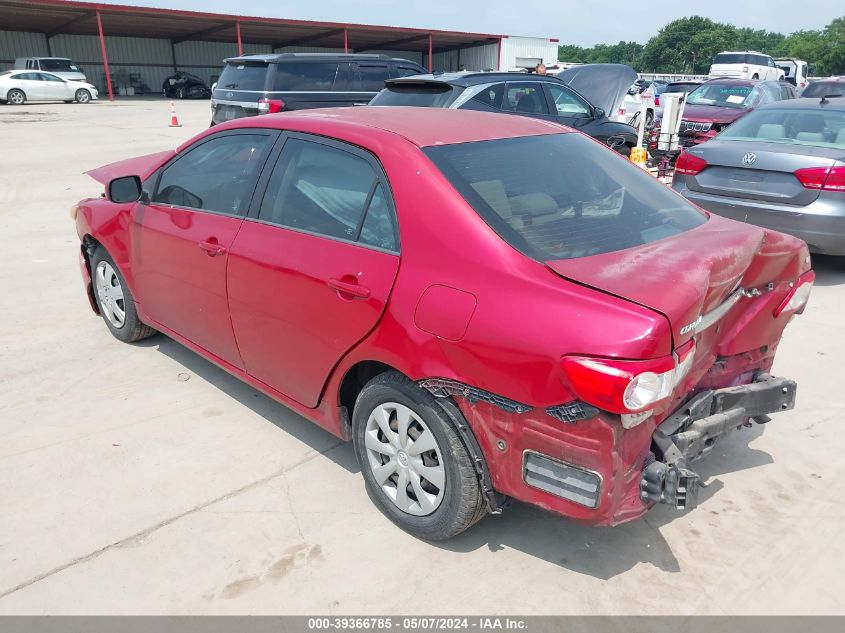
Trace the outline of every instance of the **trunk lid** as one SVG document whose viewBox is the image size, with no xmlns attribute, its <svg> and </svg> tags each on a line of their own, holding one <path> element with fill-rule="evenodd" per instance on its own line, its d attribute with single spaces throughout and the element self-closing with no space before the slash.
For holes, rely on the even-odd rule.
<svg viewBox="0 0 845 633">
<path fill-rule="evenodd" d="M 634 302 L 657 311 L 668 319 L 672 327 L 674 347 L 678 347 L 695 335 L 695 324 L 699 318 L 720 306 L 739 288 L 757 288 L 773 281 L 793 280 L 810 265 L 804 259 L 806 248 L 801 241 L 754 226 L 711 215 L 705 224 L 675 236 L 626 250 L 573 259 L 547 261 L 546 265 L 556 273 L 568 279 Z M 708 344 L 712 353 L 719 341 L 707 336 Z M 754 345 L 766 345 L 772 341 L 761 340 Z"/>
<path fill-rule="evenodd" d="M 686 184 L 690 190 L 710 194 L 800 206 L 808 205 L 818 198 L 820 190 L 805 188 L 794 174 L 795 170 L 806 168 L 831 167 L 842 154 L 842 150 L 798 144 L 736 141 L 714 139 L 706 144 L 689 149 L 688 153 L 704 159 L 709 165 L 695 176 L 686 176 Z"/>
</svg>

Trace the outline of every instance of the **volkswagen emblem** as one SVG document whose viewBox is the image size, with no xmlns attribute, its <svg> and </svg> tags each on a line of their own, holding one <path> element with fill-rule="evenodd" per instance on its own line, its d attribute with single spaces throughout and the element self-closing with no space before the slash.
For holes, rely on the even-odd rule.
<svg viewBox="0 0 845 633">
<path fill-rule="evenodd" d="M 750 152 L 744 155 L 742 159 L 743 165 L 749 166 L 753 164 L 756 160 L 756 153 Z"/>
</svg>

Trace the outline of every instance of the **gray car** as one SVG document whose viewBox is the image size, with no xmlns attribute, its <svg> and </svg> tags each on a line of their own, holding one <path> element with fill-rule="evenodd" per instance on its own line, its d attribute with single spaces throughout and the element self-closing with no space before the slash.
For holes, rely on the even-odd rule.
<svg viewBox="0 0 845 633">
<path fill-rule="evenodd" d="M 732 125 L 712 140 L 685 150 L 677 160 L 673 187 L 684 196 L 706 210 L 736 220 L 750 223 L 794 235 L 806 241 L 813 252 L 845 257 L 845 98 L 787 100 L 760 107 Z"/>
</svg>

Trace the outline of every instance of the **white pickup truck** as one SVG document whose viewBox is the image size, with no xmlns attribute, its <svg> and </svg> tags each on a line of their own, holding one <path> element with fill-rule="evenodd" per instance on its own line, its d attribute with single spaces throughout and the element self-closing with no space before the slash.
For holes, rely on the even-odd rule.
<svg viewBox="0 0 845 633">
<path fill-rule="evenodd" d="M 808 78 L 808 66 L 807 62 L 793 58 L 783 58 L 774 60 L 778 68 L 784 71 L 784 80 L 793 84 L 800 93 L 809 83 Z"/>
</svg>

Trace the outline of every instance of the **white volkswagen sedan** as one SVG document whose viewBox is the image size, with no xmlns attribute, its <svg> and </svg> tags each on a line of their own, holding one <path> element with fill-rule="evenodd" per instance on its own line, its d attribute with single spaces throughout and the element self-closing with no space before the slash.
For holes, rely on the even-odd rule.
<svg viewBox="0 0 845 633">
<path fill-rule="evenodd" d="M 21 105 L 28 101 L 57 101 L 87 103 L 98 98 L 98 91 L 92 84 L 79 81 L 67 80 L 49 72 L 26 70 L 13 70 L 0 72 L 0 101 L 16 105 Z"/>
</svg>

